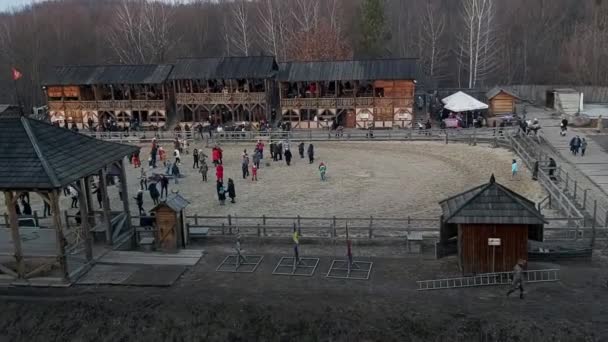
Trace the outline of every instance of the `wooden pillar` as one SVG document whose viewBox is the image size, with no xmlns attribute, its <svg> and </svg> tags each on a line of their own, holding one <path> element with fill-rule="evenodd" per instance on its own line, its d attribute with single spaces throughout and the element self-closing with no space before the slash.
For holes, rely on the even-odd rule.
<svg viewBox="0 0 608 342">
<path fill-rule="evenodd" d="M 59 263 L 62 277 L 65 281 L 68 281 L 68 275 L 67 262 L 65 252 L 65 247 L 66 241 L 63 234 L 63 228 L 61 220 L 61 216 L 59 204 L 59 190 L 52 190 L 49 194 L 51 204 L 51 208 L 54 227 L 55 225 L 56 237 L 57 259 Z M 82 220 L 83 223 L 86 220 Z"/>
<path fill-rule="evenodd" d="M 11 191 L 5 191 L 4 193 L 6 206 L 8 211 L 9 221 L 11 232 L 11 236 L 13 243 L 14 253 L 14 257 L 16 262 L 17 268 L 17 278 L 23 278 L 25 274 L 25 266 L 23 260 L 22 248 L 18 224 L 18 217 L 16 211 L 15 205 L 17 201 L 17 196 Z"/>
<path fill-rule="evenodd" d="M 92 200 L 91 187 L 91 178 L 92 177 L 88 176 L 84 178 L 85 186 L 85 194 L 86 198 L 87 210 L 90 216 L 89 221 L 90 226 L 94 226 L 95 225 L 94 204 Z M 84 203 L 86 202 L 82 202 L 80 203 Z"/>
<path fill-rule="evenodd" d="M 99 189 L 102 193 L 102 204 L 104 216 L 104 222 L 106 226 L 106 243 L 110 245 L 114 244 L 113 243 L 112 238 L 112 228 L 111 219 L 110 204 L 107 192 L 107 184 L 106 177 L 107 173 L 104 167 L 99 173 Z"/>
<path fill-rule="evenodd" d="M 123 210 L 126 217 L 125 223 L 127 228 L 132 231 L 133 236 L 132 239 L 132 243 L 134 244 L 136 243 L 135 236 L 135 231 L 132 227 L 131 221 L 131 217 L 129 205 L 129 199 L 127 183 L 125 158 L 120 161 L 120 183 L 123 201 Z"/>
<path fill-rule="evenodd" d="M 87 262 L 89 262 L 93 259 L 92 248 L 92 243 L 90 234 L 89 219 L 88 221 L 89 214 L 90 202 L 86 202 L 91 199 L 86 198 L 90 195 L 90 191 L 86 190 L 89 188 L 88 180 L 88 176 L 80 179 L 80 187 L 79 196 L 80 206 L 81 226 L 82 236 L 84 240 L 85 248 L 85 253 Z"/>
</svg>

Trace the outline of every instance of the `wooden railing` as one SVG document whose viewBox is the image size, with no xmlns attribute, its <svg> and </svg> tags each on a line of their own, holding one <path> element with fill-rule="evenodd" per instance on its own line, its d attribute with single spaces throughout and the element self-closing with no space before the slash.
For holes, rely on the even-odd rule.
<svg viewBox="0 0 608 342">
<path fill-rule="evenodd" d="M 392 106 L 397 107 L 403 107 L 410 106 L 414 103 L 411 99 L 395 98 L 380 98 L 363 97 L 359 98 L 303 98 L 281 99 L 281 106 L 284 108 L 337 108 L 360 107 L 388 107 Z"/>
<path fill-rule="evenodd" d="M 50 110 L 99 110 L 103 111 L 124 110 L 165 110 L 165 100 L 103 100 L 101 101 L 49 101 L 49 106 Z"/>
<path fill-rule="evenodd" d="M 224 104 L 235 103 L 239 104 L 244 103 L 266 103 L 266 93 L 262 92 L 257 92 L 255 93 L 176 93 L 176 100 L 178 104 Z"/>
</svg>

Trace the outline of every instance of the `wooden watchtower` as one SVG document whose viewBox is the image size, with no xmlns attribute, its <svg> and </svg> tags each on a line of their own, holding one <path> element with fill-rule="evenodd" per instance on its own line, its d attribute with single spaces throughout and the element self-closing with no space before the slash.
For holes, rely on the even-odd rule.
<svg viewBox="0 0 608 342">
<path fill-rule="evenodd" d="M 488 183 L 481 185 L 440 202 L 443 213 L 441 220 L 440 243 L 445 245 L 456 240 L 459 265 L 464 274 L 474 274 L 494 272 L 510 271 L 519 259 L 527 260 L 528 250 L 528 240 L 543 241 L 543 232 L 544 218 L 532 202 L 520 195 L 497 183 L 493 175 Z"/>
</svg>

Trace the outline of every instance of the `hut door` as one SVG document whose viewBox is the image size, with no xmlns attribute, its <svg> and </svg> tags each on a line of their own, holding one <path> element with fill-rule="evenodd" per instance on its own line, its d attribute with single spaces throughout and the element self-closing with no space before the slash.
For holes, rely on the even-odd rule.
<svg viewBox="0 0 608 342">
<path fill-rule="evenodd" d="M 176 218 L 174 214 L 172 216 L 168 213 L 162 213 L 162 215 L 157 215 L 158 237 L 158 244 L 161 250 L 176 250 L 176 234 L 175 230 L 177 226 L 176 222 Z"/>
</svg>

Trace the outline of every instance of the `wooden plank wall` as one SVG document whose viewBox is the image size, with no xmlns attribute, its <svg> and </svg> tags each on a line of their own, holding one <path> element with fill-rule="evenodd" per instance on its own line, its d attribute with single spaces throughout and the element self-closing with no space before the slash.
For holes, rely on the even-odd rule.
<svg viewBox="0 0 608 342">
<path fill-rule="evenodd" d="M 492 247 L 488 245 L 488 238 L 501 238 L 501 246 L 496 247 L 495 262 L 494 272 L 511 271 L 520 258 L 527 259 L 528 225 L 510 225 L 468 224 L 459 226 L 459 238 L 462 268 L 464 274 L 480 273 L 487 273 L 492 272 Z"/>
<path fill-rule="evenodd" d="M 391 98 L 404 99 L 413 100 L 415 85 L 412 80 L 398 80 L 394 81 L 390 80 L 378 80 L 373 82 L 373 88 L 384 88 L 384 98 L 390 99 Z M 379 121 L 392 121 L 394 118 L 394 106 L 389 107 L 376 107 L 374 111 L 374 120 Z M 414 110 L 410 107 L 410 111 Z"/>
<path fill-rule="evenodd" d="M 491 101 L 492 114 L 497 115 L 509 113 L 513 113 L 514 111 L 515 99 L 511 96 L 507 94 L 501 92 L 501 93 L 495 96 Z"/>
</svg>

